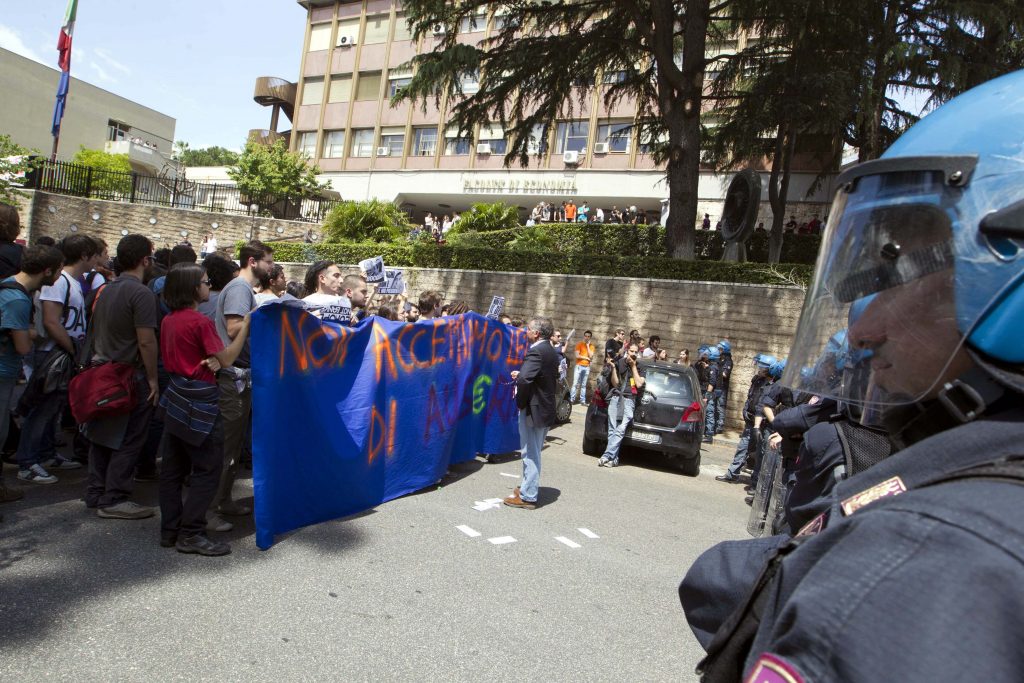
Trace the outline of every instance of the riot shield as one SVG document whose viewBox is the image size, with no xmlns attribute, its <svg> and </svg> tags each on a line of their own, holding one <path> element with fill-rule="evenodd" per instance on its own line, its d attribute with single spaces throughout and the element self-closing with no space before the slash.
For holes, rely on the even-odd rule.
<svg viewBox="0 0 1024 683">
<path fill-rule="evenodd" d="M 775 482 L 777 475 L 781 477 L 780 472 L 782 458 L 779 450 L 773 449 L 767 445 L 768 441 L 767 433 L 762 440 L 762 460 L 756 489 L 754 495 L 747 530 L 754 537 L 765 535 L 765 524 Z"/>
</svg>

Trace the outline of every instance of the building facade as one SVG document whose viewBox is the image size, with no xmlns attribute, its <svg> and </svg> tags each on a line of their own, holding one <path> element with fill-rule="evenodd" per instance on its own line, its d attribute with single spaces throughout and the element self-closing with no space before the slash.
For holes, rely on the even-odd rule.
<svg viewBox="0 0 1024 683">
<path fill-rule="evenodd" d="M 72 76 L 61 130 L 58 159 L 69 161 L 81 147 L 128 155 L 134 169 L 147 175 L 173 174 L 176 165 L 171 159 L 176 119 L 73 77 Z M 0 111 L 0 133 L 7 133 L 19 145 L 49 156 L 54 141 L 51 135 L 52 115 L 60 73 L 57 69 L 49 67 L 0 47 L 0 91 L 5 95 Z"/>
<path fill-rule="evenodd" d="M 630 127 L 637 113 L 635 103 L 623 102 L 609 109 L 603 101 L 605 87 L 616 79 L 616 73 L 600 74 L 592 86 L 580 87 L 574 93 L 574 119 L 554 122 L 526 169 L 503 167 L 508 140 L 499 124 L 478 126 L 472 139 L 459 139 L 456 128 L 447 124 L 447 101 L 392 105 L 389 99 L 412 78 L 408 63 L 418 53 L 434 49 L 440 38 L 431 35 L 414 42 L 399 0 L 297 0 L 307 14 L 300 77 L 295 84 L 279 78 L 260 78 L 256 85 L 255 101 L 273 107 L 271 129 L 251 131 L 250 140 L 288 139 L 290 147 L 313 159 L 342 198 L 358 200 L 375 198 L 395 202 L 415 217 L 465 210 L 473 203 L 503 200 L 519 207 L 522 217 L 539 202 L 586 201 L 591 207 L 634 206 L 656 216 L 667 193 L 663 172 Z M 797 161 L 790 191 L 795 214 L 821 212 L 829 187 L 808 199 L 806 195 L 820 169 L 800 168 Z M 700 211 L 718 219 L 729 176 L 703 171 L 699 189 Z M 458 40 L 476 44 L 502 25 L 503 15 L 494 12 L 463 20 Z M 281 111 L 292 121 L 292 131 L 277 132 Z M 479 84 L 469 76 L 462 85 L 468 94 Z M 741 35 L 734 46 L 743 47 Z"/>
</svg>

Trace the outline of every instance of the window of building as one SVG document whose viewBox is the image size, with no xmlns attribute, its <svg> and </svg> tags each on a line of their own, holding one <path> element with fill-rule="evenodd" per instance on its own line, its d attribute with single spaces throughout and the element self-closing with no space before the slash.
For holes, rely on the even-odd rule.
<svg viewBox="0 0 1024 683">
<path fill-rule="evenodd" d="M 548 131 L 545 131 L 544 124 L 536 124 L 532 127 L 527 144 L 529 154 L 538 155 L 543 155 L 547 153 L 548 149 Z"/>
<path fill-rule="evenodd" d="M 337 39 L 339 42 L 342 37 L 347 37 L 358 43 L 360 27 L 358 18 L 350 18 L 348 19 L 342 19 L 338 21 Z"/>
<path fill-rule="evenodd" d="M 350 157 L 371 157 L 373 150 L 374 131 L 372 128 L 352 130 Z"/>
<path fill-rule="evenodd" d="M 595 83 L 595 76 L 592 74 L 585 74 L 574 77 L 572 81 L 572 85 L 578 87 L 592 87 Z"/>
<path fill-rule="evenodd" d="M 628 153 L 630 150 L 631 124 L 627 122 L 619 122 L 615 123 L 603 124 L 598 126 L 597 142 L 609 143 L 609 152 L 614 153 Z"/>
<path fill-rule="evenodd" d="M 411 83 L 412 77 L 412 71 L 402 68 L 389 70 L 388 79 L 388 97 L 391 98 L 397 94 L 398 90 L 407 86 Z"/>
<path fill-rule="evenodd" d="M 616 71 L 605 71 L 602 76 L 602 84 L 614 84 L 624 82 L 627 77 L 627 72 L 624 70 L 620 70 Z"/>
<path fill-rule="evenodd" d="M 473 71 L 463 74 L 460 78 L 462 92 L 466 94 L 471 94 L 479 92 L 479 71 Z"/>
<path fill-rule="evenodd" d="M 660 148 L 667 144 L 668 140 L 668 131 L 664 131 L 652 139 L 651 135 L 642 132 L 639 136 L 640 140 L 638 147 L 638 151 L 642 154 L 653 154 L 656 148 Z"/>
<path fill-rule="evenodd" d="M 404 14 L 400 13 L 396 15 L 396 20 L 394 37 L 394 41 L 408 41 L 413 39 L 413 31 Z"/>
<path fill-rule="evenodd" d="M 108 120 L 108 141 L 115 142 L 128 139 L 131 128 L 127 124 L 121 123 L 111 119 L 112 120 Z"/>
<path fill-rule="evenodd" d="M 314 130 L 309 132 L 304 132 L 300 134 L 298 145 L 298 151 L 304 156 L 311 159 L 315 158 L 316 152 L 317 133 Z"/>
<path fill-rule="evenodd" d="M 309 52 L 326 50 L 330 47 L 330 43 L 332 27 L 331 23 L 325 23 L 312 26 L 310 34 Z"/>
<path fill-rule="evenodd" d="M 379 147 L 383 147 L 388 148 L 388 156 L 398 157 L 402 156 L 404 149 L 404 136 L 405 130 L 401 127 L 387 127 L 380 130 Z"/>
<path fill-rule="evenodd" d="M 330 88 L 328 98 L 328 103 L 337 103 L 348 102 L 351 97 L 352 74 L 338 76 L 332 76 L 330 82 Z"/>
<path fill-rule="evenodd" d="M 344 155 L 345 146 L 344 148 L 345 133 L 343 130 L 325 131 L 325 139 L 323 147 L 323 158 L 342 158 Z"/>
<path fill-rule="evenodd" d="M 318 105 L 322 103 L 324 88 L 324 80 L 322 76 L 315 78 L 306 78 L 303 85 L 302 94 L 301 105 Z"/>
<path fill-rule="evenodd" d="M 589 121 L 570 121 L 558 123 L 556 130 L 556 154 L 561 154 L 566 151 L 570 151 L 585 152 L 587 148 L 587 143 L 589 135 Z"/>
<path fill-rule="evenodd" d="M 366 24 L 363 42 L 366 44 L 377 44 L 387 42 L 390 28 L 390 15 L 386 13 L 382 14 L 370 15 L 366 17 Z"/>
<path fill-rule="evenodd" d="M 504 29 L 508 26 L 511 26 L 517 29 L 519 20 L 515 15 L 509 12 L 507 8 L 503 7 L 499 7 L 499 9 L 495 11 L 492 22 L 492 30 L 496 32 Z"/>
<path fill-rule="evenodd" d="M 459 132 L 457 126 L 451 126 L 446 130 L 445 137 L 445 145 L 444 154 L 447 156 L 462 156 L 469 155 L 473 140 L 469 137 L 458 137 Z"/>
<path fill-rule="evenodd" d="M 507 141 L 503 130 L 500 124 L 490 124 L 481 126 L 478 138 L 479 143 L 489 145 L 492 154 L 505 154 L 507 151 Z"/>
<path fill-rule="evenodd" d="M 487 23 L 486 18 L 486 14 L 478 14 L 465 17 L 461 20 L 459 30 L 460 33 L 468 33 L 481 32 L 485 30 Z"/>
<path fill-rule="evenodd" d="M 414 137 L 413 142 L 413 154 L 417 156 L 432 156 L 436 153 L 437 139 L 437 128 L 433 126 L 428 127 L 418 127 L 413 130 Z"/>
<path fill-rule="evenodd" d="M 379 99 L 382 76 L 381 72 L 361 72 L 357 81 L 355 101 L 370 101 Z"/>
</svg>

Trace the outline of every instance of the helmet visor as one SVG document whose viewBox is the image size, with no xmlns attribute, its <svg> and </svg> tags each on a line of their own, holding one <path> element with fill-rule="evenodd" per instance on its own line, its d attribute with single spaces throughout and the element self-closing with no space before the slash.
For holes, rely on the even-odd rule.
<svg viewBox="0 0 1024 683">
<path fill-rule="evenodd" d="M 886 406 L 904 405 L 932 397 L 943 384 L 962 373 L 967 367 L 962 335 L 957 326 L 954 289 L 953 223 L 961 190 L 946 185 L 942 172 L 913 170 L 864 176 L 851 188 L 840 189 L 833 203 L 813 282 L 806 298 L 784 381 L 794 389 L 833 398 L 862 409 L 861 414 L 879 416 Z M 835 335 L 846 328 L 844 342 L 837 344 Z"/>
</svg>

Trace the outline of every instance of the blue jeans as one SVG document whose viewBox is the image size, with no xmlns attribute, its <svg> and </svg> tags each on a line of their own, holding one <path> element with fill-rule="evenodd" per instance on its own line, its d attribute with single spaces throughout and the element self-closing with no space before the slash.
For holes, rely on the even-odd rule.
<svg viewBox="0 0 1024 683">
<path fill-rule="evenodd" d="M 705 438 L 710 438 L 717 434 L 723 420 L 719 418 L 719 413 L 724 403 L 721 389 L 716 389 L 709 394 L 706 405 Z"/>
<path fill-rule="evenodd" d="M 536 502 L 539 490 L 539 479 L 541 467 L 541 452 L 548 429 L 547 427 L 535 427 L 531 418 L 527 414 L 525 410 L 519 410 L 519 425 L 520 441 L 522 448 L 523 475 L 520 485 L 520 497 L 523 501 Z"/>
<path fill-rule="evenodd" d="M 745 427 L 740 437 L 733 461 L 726 472 L 728 476 L 734 478 L 738 477 L 742 469 L 747 458 L 750 436 L 754 426 L 749 422 L 745 422 Z"/>
<path fill-rule="evenodd" d="M 716 406 L 716 424 L 715 435 L 723 432 L 726 409 L 728 390 L 724 388 L 715 392 Z"/>
<path fill-rule="evenodd" d="M 590 372 L 590 366 L 584 366 L 576 365 L 573 386 L 570 397 L 570 402 L 576 402 L 578 396 L 585 405 L 587 398 L 587 385 Z"/>
<path fill-rule="evenodd" d="M 614 393 L 610 398 L 608 406 L 608 436 L 606 449 L 601 459 L 617 464 L 621 445 L 625 432 L 634 417 L 635 401 L 632 396 L 624 397 Z M 620 401 L 623 405 L 623 414 L 621 420 L 616 421 Z"/>
<path fill-rule="evenodd" d="M 16 455 L 20 470 L 27 470 L 34 464 L 41 463 L 55 456 L 55 432 L 68 397 L 67 391 L 54 391 L 44 397 L 27 415 L 22 426 L 22 432 Z"/>
</svg>

